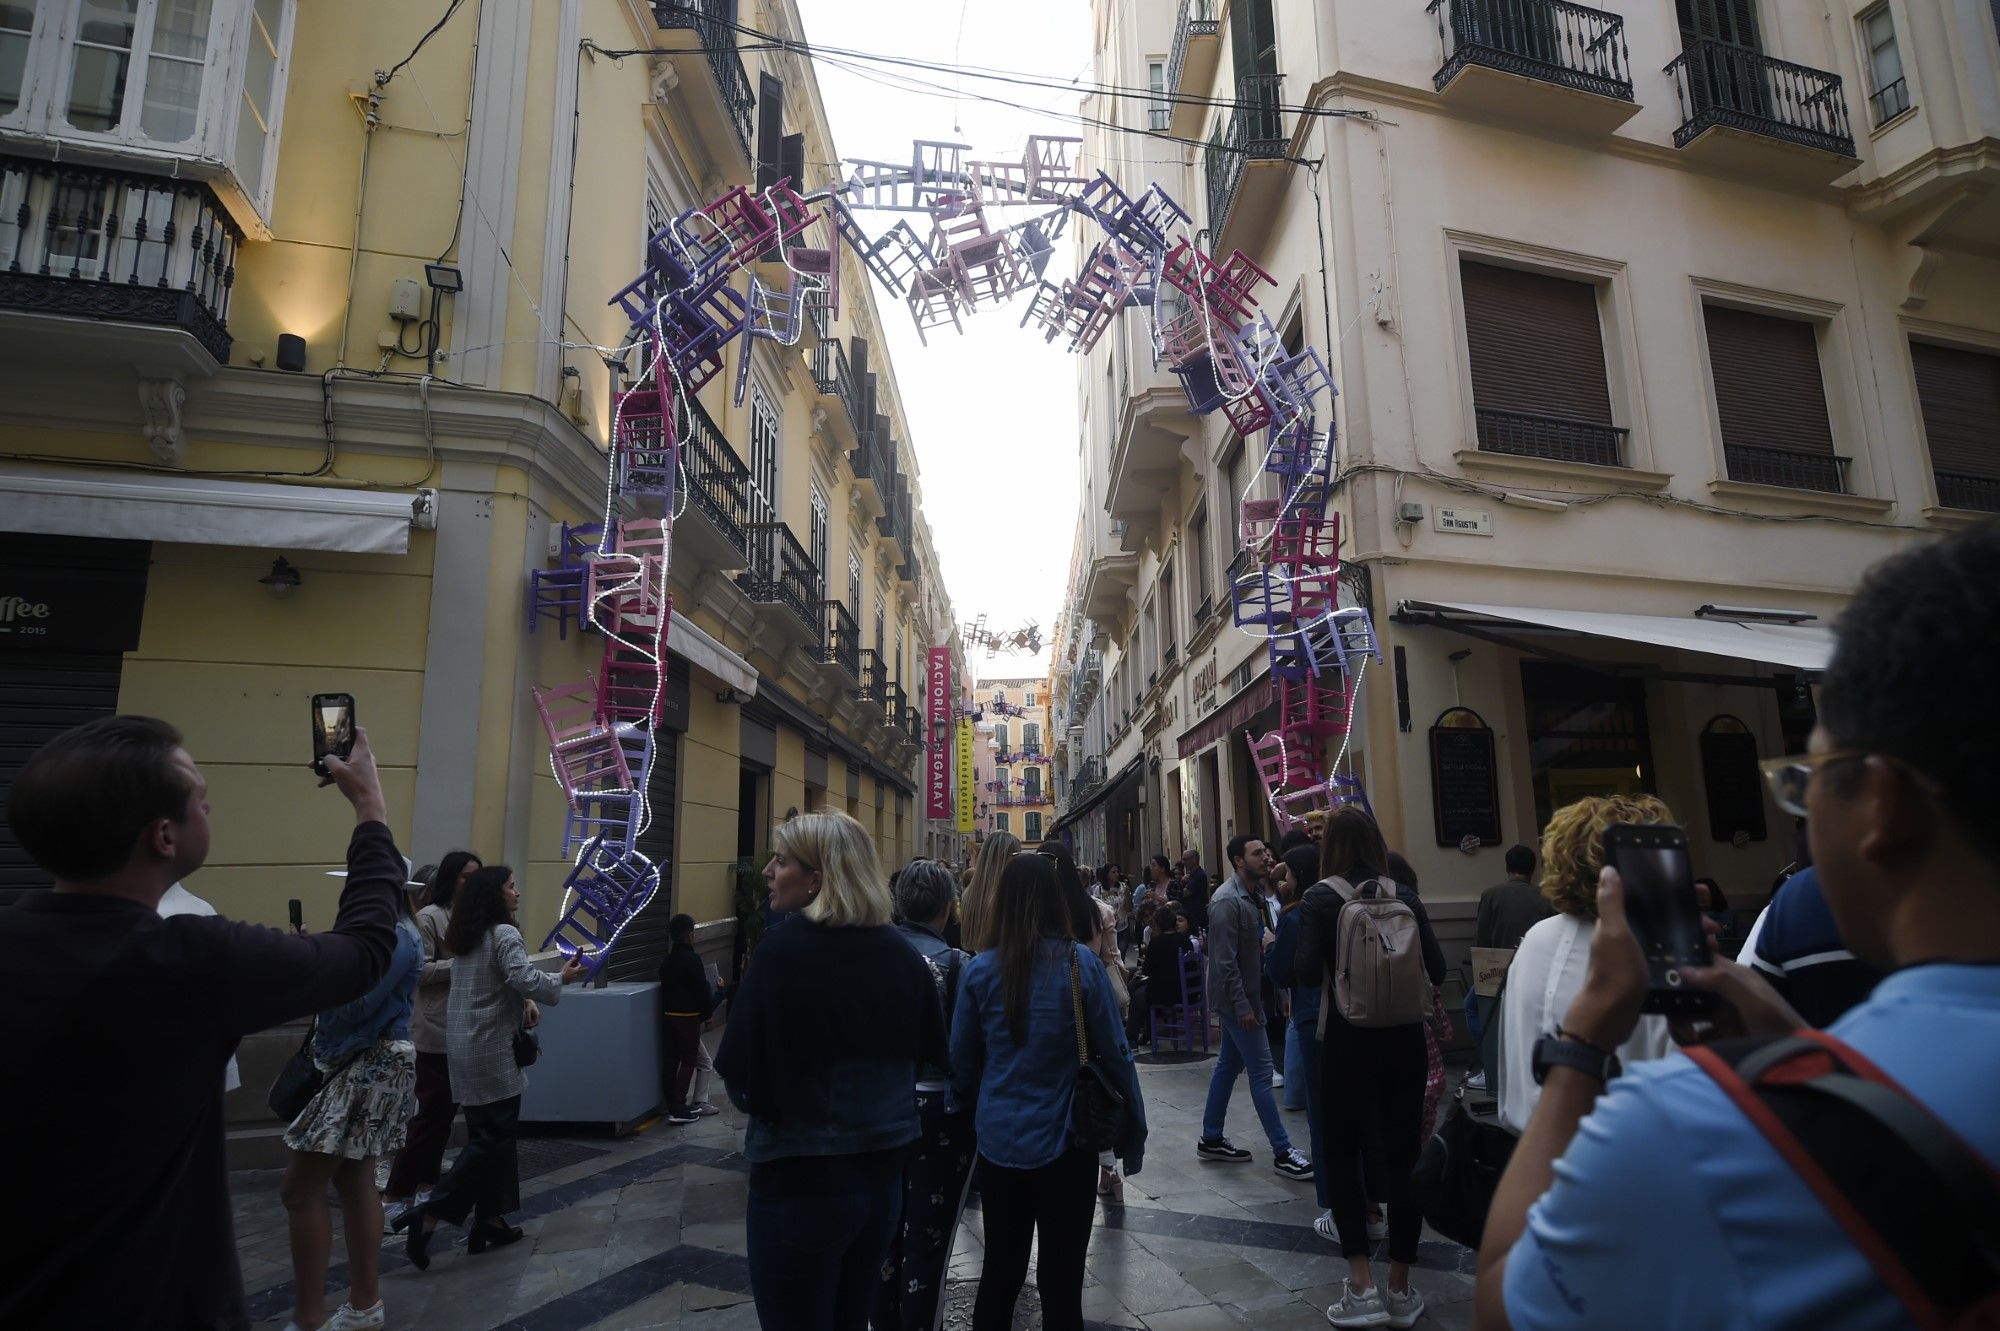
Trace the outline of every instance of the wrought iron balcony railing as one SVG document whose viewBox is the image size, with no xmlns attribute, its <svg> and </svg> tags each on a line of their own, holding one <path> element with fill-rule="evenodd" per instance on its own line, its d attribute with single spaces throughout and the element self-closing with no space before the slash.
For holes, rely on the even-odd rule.
<svg viewBox="0 0 2000 1331">
<path fill-rule="evenodd" d="M 698 399 L 690 395 L 681 400 L 689 409 L 689 418 L 681 437 L 681 459 L 692 506 L 711 521 L 747 561 L 749 546 L 746 531 L 749 519 L 750 472 L 738 456 Z"/>
<path fill-rule="evenodd" d="M 1284 158 L 1288 142 L 1284 130 L 1280 96 L 1281 75 L 1255 75 L 1238 78 L 1236 107 L 1204 151 L 1207 184 L 1209 228 L 1218 235 L 1227 223 L 1229 213 L 1250 159 Z"/>
<path fill-rule="evenodd" d="M 1219 31 L 1218 0 L 1181 0 L 1174 38 L 1165 75 L 1165 86 L 1170 92 L 1178 91 L 1181 77 L 1186 64 L 1189 42 L 1196 38 L 1217 36 Z"/>
<path fill-rule="evenodd" d="M 821 580 L 816 564 L 787 524 L 774 521 L 753 522 L 746 526 L 748 568 L 736 579 L 753 602 L 786 607 L 816 639 L 820 634 Z"/>
<path fill-rule="evenodd" d="M 232 344 L 226 321 L 242 233 L 206 184 L 71 163 L 0 157 L 0 261 L 0 309 L 174 328 L 188 333 L 221 364 L 228 361 Z"/>
<path fill-rule="evenodd" d="M 1851 158 L 1856 155 L 1839 75 L 1776 59 L 1745 47 L 1699 38 L 1687 40 L 1684 51 L 1664 68 L 1673 79 L 1682 120 L 1674 135 L 1675 147 L 1684 147 L 1709 128 L 1722 127 L 1766 136 Z"/>
<path fill-rule="evenodd" d="M 746 69 L 736 48 L 736 7 L 732 0 L 654 0 L 655 22 L 663 29 L 683 29 L 695 32 L 746 157 L 751 154 L 752 110 L 755 102 Z"/>
<path fill-rule="evenodd" d="M 1630 101 L 1634 98 L 1621 16 L 1560 0 L 1432 0 L 1428 10 L 1436 20 L 1444 60 L 1433 82 L 1440 92 L 1470 63 L 1584 92 Z"/>
<path fill-rule="evenodd" d="M 1945 472 L 1935 472 L 1940 505 L 1953 508 L 2000 513 L 2000 478 Z"/>
<path fill-rule="evenodd" d="M 1730 480 L 1833 493 L 1848 493 L 1847 475 L 1850 459 L 1841 456 L 1757 445 L 1725 443 L 1724 450 Z"/>
<path fill-rule="evenodd" d="M 822 662 L 840 668 L 857 681 L 860 676 L 860 627 L 844 603 L 830 600 L 822 602 Z"/>
<path fill-rule="evenodd" d="M 1628 431 L 1623 428 L 1563 418 L 1481 408 L 1475 408 L 1478 448 L 1483 451 L 1609 466 L 1624 466 L 1623 443 Z"/>
<path fill-rule="evenodd" d="M 843 341 L 837 338 L 821 337 L 814 345 L 812 356 L 813 374 L 817 391 L 838 398 L 858 437 L 864 433 L 859 383 L 853 373 Z"/>
<path fill-rule="evenodd" d="M 1876 126 L 1881 126 L 1910 108 L 1911 101 L 1906 78 L 1900 77 L 1871 94 L 1869 99 Z"/>
<path fill-rule="evenodd" d="M 857 701 L 870 702 L 881 702 L 886 695 L 888 686 L 887 665 L 877 650 L 863 648 L 859 653 L 858 685 L 850 694 Z"/>
</svg>

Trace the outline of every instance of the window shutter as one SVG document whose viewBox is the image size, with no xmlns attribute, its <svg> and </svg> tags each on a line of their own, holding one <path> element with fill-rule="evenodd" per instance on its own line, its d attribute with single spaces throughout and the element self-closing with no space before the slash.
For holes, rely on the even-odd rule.
<svg viewBox="0 0 2000 1331">
<path fill-rule="evenodd" d="M 1465 260 L 1461 264 L 1466 329 L 1476 407 L 1609 426 L 1613 424 L 1595 287 L 1588 283 Z"/>
<path fill-rule="evenodd" d="M 1947 476 L 2000 482 L 2000 356 L 1912 341 L 1910 349 L 1932 468 L 1939 478 L 1941 501 L 1959 507 L 1987 507 L 1945 495 Z M 1990 493 L 1997 487 L 1972 487 Z"/>
<path fill-rule="evenodd" d="M 792 188 L 802 193 L 806 192 L 805 173 L 805 137 L 803 133 L 782 136 L 780 156 L 780 170 L 782 177 L 789 180 Z"/>
<path fill-rule="evenodd" d="M 1725 446 L 1744 446 L 1830 456 L 1834 451 L 1814 325 L 1807 322 L 1753 313 L 1716 305 L 1705 305 L 1704 312 L 1715 391 Z"/>
<path fill-rule="evenodd" d="M 783 138 L 783 80 L 767 72 L 760 72 L 757 102 L 758 125 L 756 145 L 757 172 L 756 187 L 760 192 L 776 182 L 782 175 Z"/>
</svg>

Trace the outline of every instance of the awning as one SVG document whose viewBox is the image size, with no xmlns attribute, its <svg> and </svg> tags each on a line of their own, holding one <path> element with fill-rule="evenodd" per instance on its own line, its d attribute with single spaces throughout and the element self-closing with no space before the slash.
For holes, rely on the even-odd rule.
<svg viewBox="0 0 2000 1331">
<path fill-rule="evenodd" d="M 1825 670 L 1835 645 L 1832 631 L 1824 626 L 1716 620 L 1452 602 L 1405 601 L 1397 611 L 1468 616 L 1483 620 L 1537 626 L 1583 635 L 1624 640 L 1816 672 Z"/>
<path fill-rule="evenodd" d="M 1127 782 L 1137 779 L 1143 772 L 1146 760 L 1143 753 L 1136 756 L 1117 774 L 1105 782 L 1097 791 L 1052 823 L 1046 831 L 1051 837 L 1107 800 Z"/>
<path fill-rule="evenodd" d="M 437 498 L 435 490 L 381 491 L 74 469 L 0 467 L 0 531 L 233 546 L 278 550 L 326 550 L 371 554 L 401 554 L 407 552 L 411 527 L 436 528 Z"/>
<path fill-rule="evenodd" d="M 746 698 L 756 697 L 758 685 L 757 672 L 746 660 L 676 610 L 672 612 L 668 642 L 669 651 L 735 689 Z"/>
<path fill-rule="evenodd" d="M 1273 699 L 1272 679 L 1268 672 L 1240 690 L 1226 703 L 1180 736 L 1178 742 L 1178 756 L 1183 759 L 1189 758 L 1211 743 L 1244 726 L 1254 717 L 1269 707 Z"/>
</svg>

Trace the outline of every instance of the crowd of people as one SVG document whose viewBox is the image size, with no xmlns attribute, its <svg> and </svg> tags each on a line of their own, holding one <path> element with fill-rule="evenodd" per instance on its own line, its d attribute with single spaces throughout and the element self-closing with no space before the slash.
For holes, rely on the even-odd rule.
<svg viewBox="0 0 2000 1331">
<path fill-rule="evenodd" d="M 807 812 L 777 826 L 765 876 L 775 920 L 732 991 L 700 960 L 692 918 L 675 916 L 661 973 L 661 1097 L 675 1123 L 701 1116 L 707 1019 L 731 1002 L 713 1069 L 746 1122 L 748 1270 L 759 1319 L 766 1328 L 931 1328 L 968 1191 L 980 1193 L 986 1243 L 973 1327 L 1011 1327 L 1032 1257 L 1045 1327 L 1079 1328 L 1093 1220 L 1145 1166 L 1149 1129 L 1133 1044 L 1197 991 L 1220 1039 L 1193 1159 L 1227 1165 L 1254 1158 L 1225 1135 L 1231 1091 L 1243 1075 L 1276 1173 L 1315 1188 L 1316 1230 L 1347 1264 L 1332 1325 L 1412 1327 L 1425 1310 L 1411 1275 L 1426 1221 L 1414 1166 L 1441 1110 L 1444 958 L 1414 874 L 1367 812 L 1347 806 L 1276 844 L 1237 835 L 1216 885 L 1196 857 L 1153 857 L 1135 888 L 1115 864 L 1082 873 L 1064 844 L 990 836 L 966 869 L 920 858 L 888 873 L 863 827 L 842 813 Z M 1474 1303 L 1479 1327 L 1991 1326 L 2000 1282 L 1991 1229 L 2000 1199 L 2000 861 L 1985 822 L 2000 791 L 1986 754 L 2000 736 L 1973 700 L 2000 654 L 2000 522 L 1912 550 L 1872 572 L 1839 626 L 1809 752 L 1765 765 L 1774 800 L 1807 828 L 1803 860 L 1730 958 L 1677 971 L 1703 1011 L 1649 1012 L 1652 977 L 1605 846 L 1608 827 L 1673 821 L 1654 796 L 1593 796 L 1555 811 L 1537 852 L 1517 846 L 1478 909 L 1477 945 L 1512 952 L 1500 992 L 1468 1013 L 1498 1035 L 1486 1068 L 1512 1150 L 1484 1211 Z M 240 1038 L 309 1017 L 285 1178 L 300 1331 L 384 1326 L 378 1259 L 385 1214 L 421 1270 L 439 1224 L 466 1225 L 471 1254 L 520 1239 L 515 1133 L 539 1015 L 584 969 L 542 970 L 525 951 L 513 871 L 461 851 L 417 874 L 395 848 L 367 734 L 326 775 L 355 811 L 345 884 L 331 928 L 285 932 L 232 922 L 174 897 L 209 853 L 207 785 L 178 733 L 163 721 L 119 716 L 66 731 L 28 759 L 7 796 L 9 825 L 55 886 L 0 912 L 0 954 L 17 977 L 16 1058 L 53 1089 L 0 1098 L 0 1133 L 36 1148 L 18 1152 L 16 1194 L 38 1210 L 0 1250 L 0 1326 L 246 1327 L 223 1154 L 222 1099 Z M 328 1315 L 329 1185 L 339 1196 L 349 1259 L 347 1300 Z M 469 1144 L 441 1170 L 453 1118 L 463 1112 Z M 1728 929 L 1718 885 L 1705 885 L 1712 934 Z M 1285 1109 L 1307 1112 L 1303 1144 L 1286 1127 Z"/>
</svg>

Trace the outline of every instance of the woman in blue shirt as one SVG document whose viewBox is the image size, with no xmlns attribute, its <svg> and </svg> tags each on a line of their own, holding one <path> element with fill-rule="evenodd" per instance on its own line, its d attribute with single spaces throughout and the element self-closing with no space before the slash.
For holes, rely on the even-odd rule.
<svg viewBox="0 0 2000 1331">
<path fill-rule="evenodd" d="M 1129 1177 L 1141 1168 L 1146 1130 L 1138 1080 L 1110 981 L 1092 949 L 1072 938 L 1071 920 L 1055 859 L 1039 852 L 1014 856 L 1002 875 L 991 907 L 992 947 L 966 964 L 951 1025 L 954 1100 L 974 1106 L 986 1243 L 984 1265 L 973 1321 L 974 1331 L 1002 1331 L 1011 1326 L 1032 1245 L 1039 1234 L 1038 1287 L 1047 1331 L 1079 1331 L 1086 1255 L 1093 1216 L 1097 1156 L 1076 1141 L 1070 1125 L 1080 1055 L 1072 974 L 1079 980 L 1087 1046 L 1125 1097 L 1129 1110 L 1126 1139 L 1115 1148 Z"/>
</svg>

